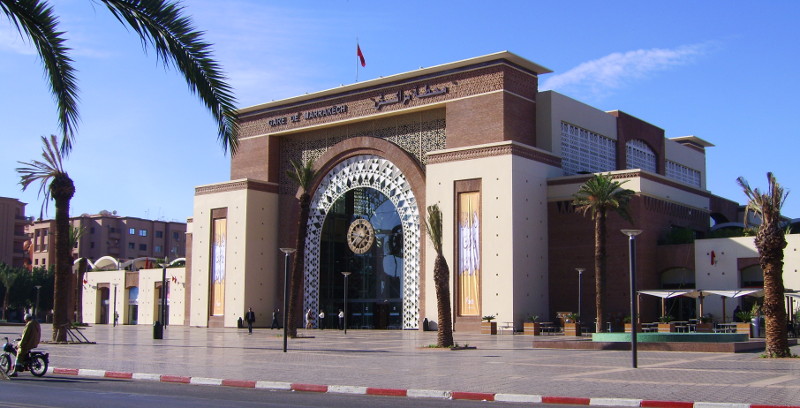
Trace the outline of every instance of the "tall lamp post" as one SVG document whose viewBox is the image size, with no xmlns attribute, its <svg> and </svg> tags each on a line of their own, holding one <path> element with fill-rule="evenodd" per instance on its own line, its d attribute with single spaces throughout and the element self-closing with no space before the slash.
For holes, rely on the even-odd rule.
<svg viewBox="0 0 800 408">
<path fill-rule="evenodd" d="M 348 284 L 348 277 L 353 273 L 348 271 L 345 271 L 341 272 L 344 277 L 344 311 L 343 309 L 344 317 L 344 334 L 347 334 L 347 306 Z"/>
<path fill-rule="evenodd" d="M 582 275 L 585 270 L 585 268 L 575 268 L 578 273 L 578 320 L 579 324 L 582 323 Z"/>
<path fill-rule="evenodd" d="M 114 282 L 114 305 L 112 318 L 113 322 L 113 327 L 116 327 L 117 323 L 117 288 L 118 284 Z"/>
<path fill-rule="evenodd" d="M 167 324 L 167 285 L 166 270 L 169 263 L 168 258 L 166 256 L 162 265 L 162 272 L 161 303 L 161 312 L 162 326 L 162 330 L 166 328 Z M 116 301 L 115 306 L 116 308 Z"/>
<path fill-rule="evenodd" d="M 34 319 L 38 320 L 37 316 L 39 305 L 40 293 L 41 285 L 35 285 L 36 293 L 36 301 L 34 309 Z"/>
<path fill-rule="evenodd" d="M 280 248 L 280 251 L 284 253 L 285 257 L 284 266 L 284 279 L 283 302 L 283 352 L 287 352 L 288 325 L 286 319 L 287 315 L 288 299 L 288 268 L 289 256 L 297 250 L 294 248 Z"/>
<path fill-rule="evenodd" d="M 631 325 L 632 323 L 631 336 L 632 367 L 637 369 L 637 326 L 638 318 L 636 306 L 636 287 L 635 276 L 636 272 L 635 251 L 635 237 L 643 232 L 642 230 L 634 229 L 622 229 L 621 232 L 629 237 L 629 259 L 630 303 Z"/>
</svg>

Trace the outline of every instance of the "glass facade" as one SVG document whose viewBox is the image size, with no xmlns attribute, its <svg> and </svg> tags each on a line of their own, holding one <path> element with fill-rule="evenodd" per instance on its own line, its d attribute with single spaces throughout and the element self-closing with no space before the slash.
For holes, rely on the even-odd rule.
<svg viewBox="0 0 800 408">
<path fill-rule="evenodd" d="M 396 208 L 386 195 L 372 188 L 360 187 L 347 192 L 337 199 L 326 215 L 322 231 L 320 251 L 319 298 L 319 311 L 324 311 L 327 316 L 337 316 L 340 309 L 344 309 L 344 277 L 341 272 L 346 271 L 352 272 L 348 279 L 347 328 L 366 329 L 402 329 L 403 235 L 401 221 Z M 371 225 L 375 235 L 374 243 L 362 254 L 355 254 L 348 244 L 348 228 L 357 219 L 367 220 Z M 325 321 L 326 328 L 335 328 L 339 319 L 332 318 Z"/>
</svg>

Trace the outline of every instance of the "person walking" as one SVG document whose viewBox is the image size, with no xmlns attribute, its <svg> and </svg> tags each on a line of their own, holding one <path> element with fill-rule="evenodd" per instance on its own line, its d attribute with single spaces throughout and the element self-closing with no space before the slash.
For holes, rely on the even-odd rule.
<svg viewBox="0 0 800 408">
<path fill-rule="evenodd" d="M 280 311 L 280 310 L 276 307 L 272 313 L 272 317 L 271 330 L 276 328 L 280 328 L 280 326 L 278 322 L 278 315 Z"/>
<path fill-rule="evenodd" d="M 255 314 L 252 309 L 251 307 L 247 309 L 249 310 L 248 311 L 245 316 L 245 320 L 247 324 L 249 334 L 252 334 L 252 330 L 253 324 L 255 321 Z"/>
<path fill-rule="evenodd" d="M 318 316 L 319 319 L 318 324 L 318 328 L 321 330 L 325 329 L 324 328 L 324 323 L 325 315 L 324 310 L 321 310 Z"/>
<path fill-rule="evenodd" d="M 313 314 L 312 309 L 308 309 L 307 313 L 306 314 L 306 323 L 305 328 L 308 329 L 312 329 L 313 327 L 313 323 L 314 319 L 313 318 Z"/>
<path fill-rule="evenodd" d="M 339 309 L 338 318 L 338 328 L 339 330 L 343 330 L 344 328 L 344 313 L 342 309 Z"/>
</svg>

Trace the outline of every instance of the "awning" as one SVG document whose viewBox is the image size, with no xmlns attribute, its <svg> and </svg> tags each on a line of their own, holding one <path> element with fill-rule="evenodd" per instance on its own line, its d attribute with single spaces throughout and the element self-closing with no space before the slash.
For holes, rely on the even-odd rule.
<svg viewBox="0 0 800 408">
<path fill-rule="evenodd" d="M 659 297 L 663 299 L 671 298 L 681 296 L 697 297 L 696 296 L 692 296 L 692 292 L 697 292 L 693 289 L 677 289 L 675 290 L 652 290 L 640 291 L 637 293 L 653 296 Z"/>
<path fill-rule="evenodd" d="M 705 290 L 705 289 L 701 291 L 705 294 L 714 294 L 722 296 L 729 298 L 736 298 L 744 296 L 752 296 L 759 297 L 763 296 L 763 289 L 744 289 L 722 290 Z"/>
</svg>

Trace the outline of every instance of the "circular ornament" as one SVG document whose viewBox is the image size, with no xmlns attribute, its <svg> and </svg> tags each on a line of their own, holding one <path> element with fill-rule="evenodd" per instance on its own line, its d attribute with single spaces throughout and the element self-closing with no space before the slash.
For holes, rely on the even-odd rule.
<svg viewBox="0 0 800 408">
<path fill-rule="evenodd" d="M 375 233 L 373 227 L 369 221 L 365 219 L 357 219 L 353 221 L 348 229 L 347 236 L 347 243 L 352 252 L 359 254 L 364 254 L 371 248 L 375 240 Z"/>
</svg>

